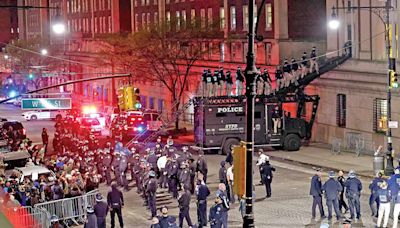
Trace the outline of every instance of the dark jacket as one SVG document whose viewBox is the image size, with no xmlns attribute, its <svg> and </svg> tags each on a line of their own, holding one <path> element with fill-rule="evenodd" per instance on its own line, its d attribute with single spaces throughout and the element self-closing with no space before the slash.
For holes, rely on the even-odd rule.
<svg viewBox="0 0 400 228">
<path fill-rule="evenodd" d="M 321 196 L 322 194 L 322 185 L 321 180 L 319 176 L 315 174 L 312 178 L 311 181 L 310 191 L 310 195 L 315 196 Z"/>
</svg>

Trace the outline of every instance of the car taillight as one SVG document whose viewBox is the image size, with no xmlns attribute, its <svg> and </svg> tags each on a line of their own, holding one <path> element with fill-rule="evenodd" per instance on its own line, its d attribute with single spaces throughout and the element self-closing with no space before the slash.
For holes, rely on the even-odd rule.
<svg viewBox="0 0 400 228">
<path fill-rule="evenodd" d="M 142 118 L 138 118 L 138 121 L 142 121 Z"/>
</svg>

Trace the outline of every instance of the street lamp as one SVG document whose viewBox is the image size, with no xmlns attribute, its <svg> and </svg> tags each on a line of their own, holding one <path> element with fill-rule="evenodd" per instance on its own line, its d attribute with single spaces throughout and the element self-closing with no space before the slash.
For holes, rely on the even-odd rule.
<svg viewBox="0 0 400 228">
<path fill-rule="evenodd" d="M 65 32 L 65 25 L 63 23 L 59 22 L 58 22 L 54 24 L 53 23 L 52 28 L 54 33 L 58 35 L 64 34 Z"/>
<path fill-rule="evenodd" d="M 362 9 L 367 10 L 375 14 L 380 19 L 384 26 L 385 30 L 385 39 L 388 65 L 387 78 L 387 121 L 388 127 L 386 132 L 387 142 L 387 147 L 386 158 L 387 158 L 385 170 L 385 174 L 389 175 L 393 174 L 394 169 L 393 162 L 393 157 L 392 132 L 389 126 L 389 122 L 391 122 L 391 87 L 392 89 L 391 81 L 391 77 L 390 73 L 395 69 L 395 59 L 391 57 L 391 53 L 390 32 L 389 30 L 390 26 L 390 12 L 393 8 L 391 5 L 391 0 L 385 0 L 385 6 L 369 6 L 337 7 L 332 7 L 332 18 L 329 23 L 329 27 L 336 30 L 339 26 L 339 22 L 336 18 L 336 10 L 338 9 L 357 10 Z M 384 17 L 380 14 L 383 13 Z"/>
<path fill-rule="evenodd" d="M 4 59 L 9 59 L 9 55 L 5 54 L 4 57 Z"/>
<path fill-rule="evenodd" d="M 49 53 L 48 52 L 47 49 L 42 49 L 41 52 L 42 55 L 45 56 Z"/>
</svg>

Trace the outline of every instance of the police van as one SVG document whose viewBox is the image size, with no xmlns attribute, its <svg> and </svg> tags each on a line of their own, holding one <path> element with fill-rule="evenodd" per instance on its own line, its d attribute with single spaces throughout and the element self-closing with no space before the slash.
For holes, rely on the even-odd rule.
<svg viewBox="0 0 400 228">
<path fill-rule="evenodd" d="M 310 139 L 312 127 L 314 121 L 319 100 L 319 96 L 305 96 L 300 99 L 295 95 L 281 98 L 273 97 L 258 97 L 255 99 L 254 120 L 254 135 L 255 147 L 272 147 L 276 149 L 283 149 L 289 151 L 297 151 L 301 147 L 302 139 Z M 228 153 L 233 145 L 239 145 L 240 141 L 245 140 L 246 120 L 245 110 L 246 108 L 246 101 L 243 95 L 238 97 L 223 97 L 195 98 L 195 102 L 194 113 L 195 117 L 194 130 L 195 144 L 194 149 L 209 151 L 217 151 L 224 154 Z M 313 102 L 311 118 L 307 121 L 301 114 L 306 102 Z M 297 113 L 296 117 L 291 117 L 289 113 L 285 111 L 283 107 L 288 103 L 297 103 Z M 281 122 L 274 132 L 274 118 Z M 280 113 L 278 117 L 273 115 Z"/>
</svg>

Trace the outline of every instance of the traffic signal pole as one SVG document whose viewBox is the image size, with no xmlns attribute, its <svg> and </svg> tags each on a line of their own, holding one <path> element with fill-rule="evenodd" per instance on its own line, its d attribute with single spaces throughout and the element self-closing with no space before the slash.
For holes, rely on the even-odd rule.
<svg viewBox="0 0 400 228">
<path fill-rule="evenodd" d="M 245 172 L 246 176 L 245 213 L 243 220 L 243 227 L 245 228 L 254 227 L 253 196 L 253 164 L 254 136 L 254 112 L 255 102 L 254 104 L 255 96 L 255 78 L 258 73 L 255 65 L 254 44 L 255 35 L 254 22 L 254 12 L 255 0 L 249 0 L 248 13 L 249 20 L 248 27 L 249 25 L 248 34 L 248 45 L 247 62 L 245 71 L 246 89 L 246 94 L 245 92 L 246 100 L 246 140 L 245 144 L 246 148 L 246 168 Z"/>
</svg>

